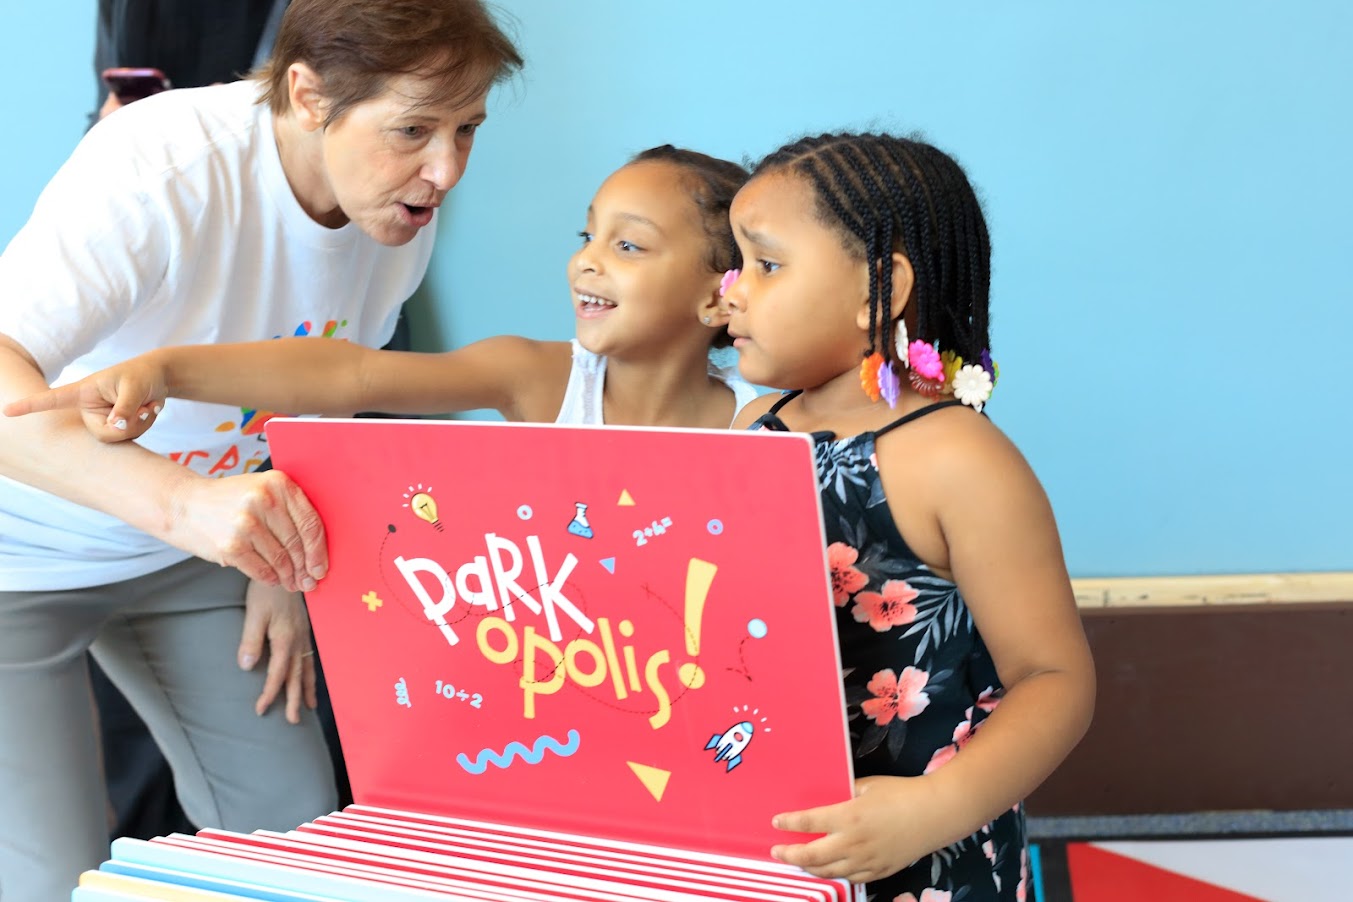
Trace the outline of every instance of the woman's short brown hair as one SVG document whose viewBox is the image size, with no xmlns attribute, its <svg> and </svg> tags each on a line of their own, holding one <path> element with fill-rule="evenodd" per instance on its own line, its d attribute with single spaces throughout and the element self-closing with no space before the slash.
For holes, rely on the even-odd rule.
<svg viewBox="0 0 1353 902">
<path fill-rule="evenodd" d="M 436 86 L 427 99 L 459 105 L 474 99 L 524 65 L 519 52 L 480 0 L 292 0 L 281 22 L 271 59 L 256 75 L 265 85 L 261 99 L 276 113 L 290 109 L 287 70 L 295 62 L 305 63 L 321 77 L 327 102 L 325 125 L 331 124 L 353 106 L 381 94 L 389 77 L 414 73 L 428 77 Z"/>
</svg>

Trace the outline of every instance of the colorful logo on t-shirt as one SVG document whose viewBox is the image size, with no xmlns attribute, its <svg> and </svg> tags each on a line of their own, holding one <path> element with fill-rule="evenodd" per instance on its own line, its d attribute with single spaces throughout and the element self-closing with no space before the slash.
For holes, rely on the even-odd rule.
<svg viewBox="0 0 1353 902">
<path fill-rule="evenodd" d="M 241 419 L 238 424 L 228 421 L 217 426 L 217 432 L 229 432 L 238 428 L 243 435 L 254 436 L 259 442 L 265 442 L 264 427 L 270 419 L 283 414 L 241 407 Z M 339 329 L 348 326 L 347 319 L 339 321 L 331 320 L 327 321 L 320 335 L 326 338 L 334 337 Z M 313 327 L 312 321 L 304 321 L 291 333 L 291 337 L 305 337 L 311 334 Z M 284 337 L 280 334 L 272 337 L 277 338 Z"/>
<path fill-rule="evenodd" d="M 169 458 L 186 466 L 195 462 L 200 466 L 215 456 L 217 460 L 204 471 L 207 475 L 222 476 L 246 473 L 258 468 L 267 459 L 267 448 L 264 427 L 270 419 L 287 414 L 241 407 L 239 421 L 229 420 L 221 423 L 214 428 L 217 433 L 228 433 L 238 430 L 241 436 L 252 438 L 230 447 L 222 454 L 214 455 L 202 450 L 170 453 Z M 332 338 L 349 324 L 349 320 L 327 320 L 319 333 L 319 337 Z M 314 324 L 309 320 L 298 325 L 288 337 L 305 337 L 314 333 Z M 284 337 L 281 333 L 272 338 Z"/>
</svg>

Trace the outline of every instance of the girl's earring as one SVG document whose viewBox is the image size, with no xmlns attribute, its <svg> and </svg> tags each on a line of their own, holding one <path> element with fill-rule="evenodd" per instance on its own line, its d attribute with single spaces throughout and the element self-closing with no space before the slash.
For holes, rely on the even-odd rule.
<svg viewBox="0 0 1353 902">
<path fill-rule="evenodd" d="M 702 318 L 702 322 L 707 326 L 712 324 L 712 318 L 707 315 Z"/>
<path fill-rule="evenodd" d="M 909 339 L 907 328 L 903 318 L 898 318 L 895 337 L 896 358 L 898 362 L 903 369 L 907 368 L 909 364 L 909 355 L 908 351 Z"/>
</svg>

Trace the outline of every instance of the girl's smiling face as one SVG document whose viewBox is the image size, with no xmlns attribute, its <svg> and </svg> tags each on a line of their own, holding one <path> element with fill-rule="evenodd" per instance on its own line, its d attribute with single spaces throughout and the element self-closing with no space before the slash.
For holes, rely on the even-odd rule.
<svg viewBox="0 0 1353 902">
<path fill-rule="evenodd" d="M 633 356 L 691 334 L 707 344 L 713 334 L 699 319 L 701 306 L 717 293 L 721 275 L 708 268 L 709 242 L 681 169 L 663 161 L 644 161 L 623 166 L 602 184 L 589 207 L 581 246 L 568 263 L 568 275 L 573 295 L 578 341 L 591 352 L 608 356 Z"/>
<path fill-rule="evenodd" d="M 868 343 L 868 266 L 845 249 L 841 235 L 821 222 L 816 213 L 817 198 L 810 186 L 799 176 L 780 170 L 755 177 L 735 196 L 730 213 L 735 237 L 744 260 L 742 271 L 725 296 L 731 315 L 729 329 L 739 353 L 739 369 L 748 382 L 779 388 L 814 388 L 858 367 Z"/>
</svg>

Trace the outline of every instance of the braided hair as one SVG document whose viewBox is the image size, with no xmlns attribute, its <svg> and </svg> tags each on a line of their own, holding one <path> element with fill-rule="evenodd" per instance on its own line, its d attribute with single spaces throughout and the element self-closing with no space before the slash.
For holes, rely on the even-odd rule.
<svg viewBox="0 0 1353 902">
<path fill-rule="evenodd" d="M 630 160 L 630 164 L 651 161 L 663 162 L 674 166 L 680 170 L 688 186 L 691 199 L 699 213 L 701 225 L 708 239 L 708 250 L 705 262 L 711 272 L 719 274 L 742 267 L 742 257 L 734 238 L 728 212 L 734 197 L 751 175 L 737 163 L 666 144 L 642 151 Z M 717 330 L 712 343 L 714 347 L 726 347 L 732 344 L 726 327 Z"/>
<path fill-rule="evenodd" d="M 975 362 L 989 347 L 990 242 L 980 203 L 963 170 L 952 158 L 930 145 L 917 140 L 877 134 L 826 134 L 801 139 L 772 153 L 757 165 L 752 177 L 784 170 L 802 177 L 814 192 L 817 219 L 838 233 L 848 254 L 865 261 L 869 271 L 870 345 L 865 357 L 879 351 L 885 360 L 906 361 L 907 350 L 895 347 L 892 287 L 892 252 L 901 252 L 910 262 L 915 275 L 912 302 L 916 309 L 916 330 L 913 336 Z"/>
</svg>

